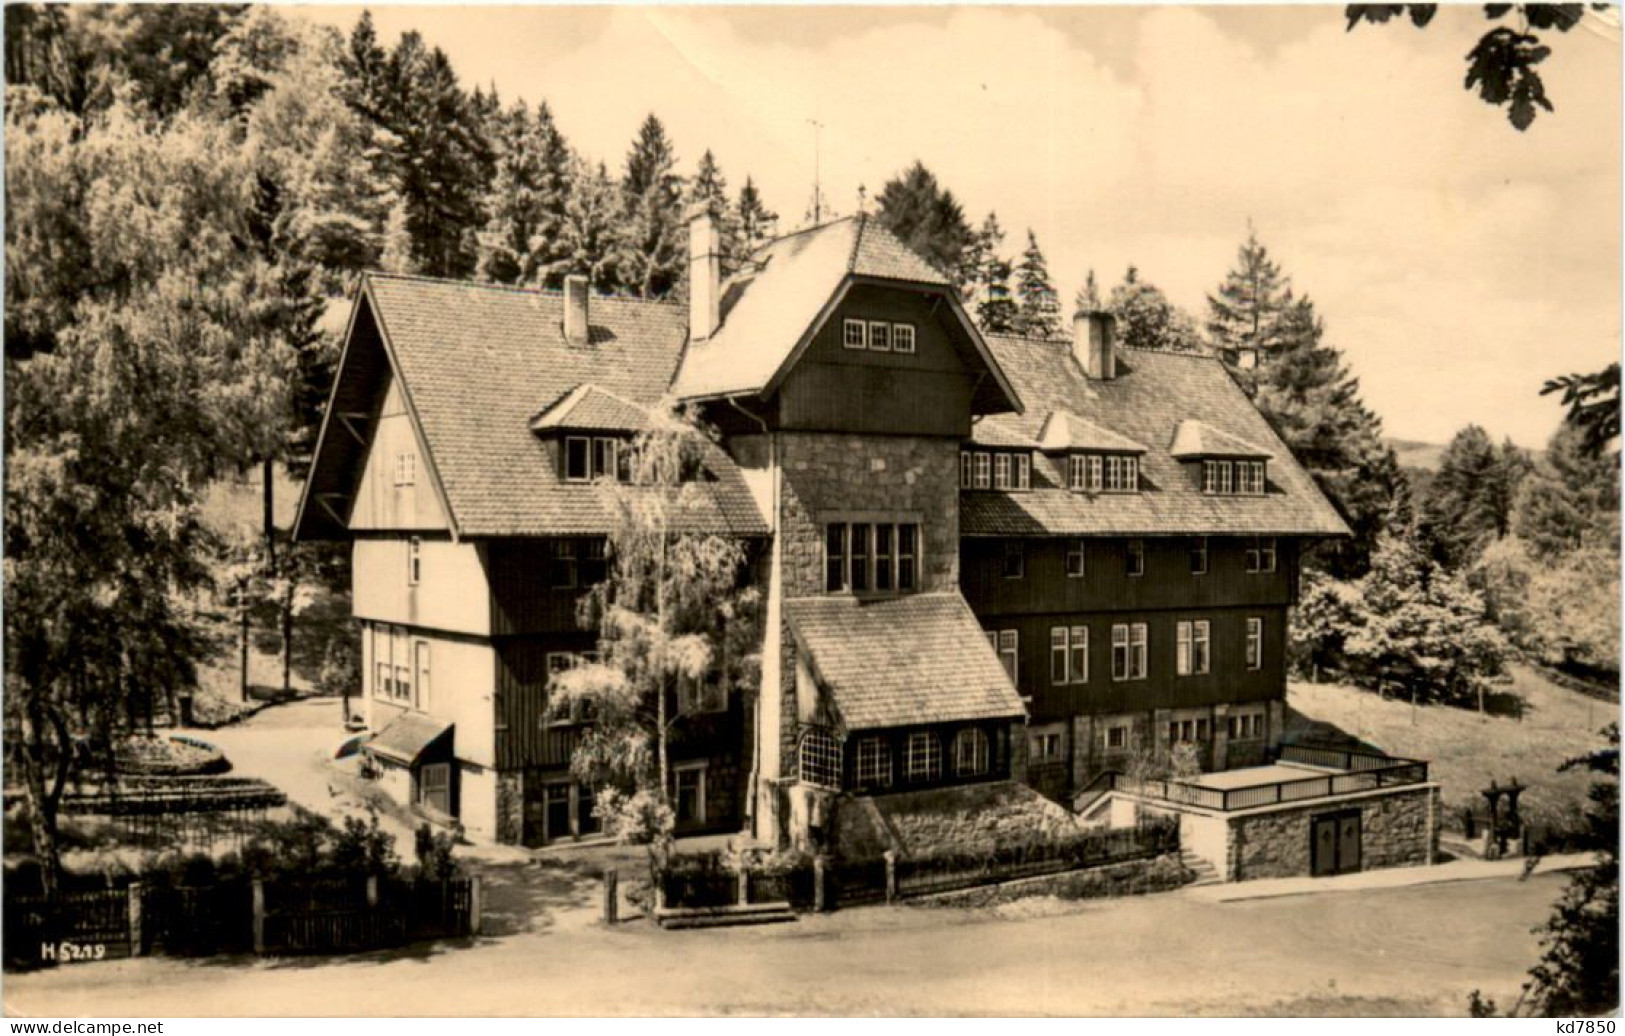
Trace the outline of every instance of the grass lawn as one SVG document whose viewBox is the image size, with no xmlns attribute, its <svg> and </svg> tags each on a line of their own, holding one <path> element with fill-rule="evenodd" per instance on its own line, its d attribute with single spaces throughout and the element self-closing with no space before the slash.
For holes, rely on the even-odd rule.
<svg viewBox="0 0 1625 1036">
<path fill-rule="evenodd" d="M 1459 827 L 1458 807 L 1471 802 L 1482 805 L 1481 791 L 1492 778 L 1503 785 L 1514 776 L 1530 789 L 1520 801 L 1520 811 L 1534 823 L 1575 824 L 1593 775 L 1583 770 L 1556 773 L 1561 762 L 1603 744 L 1597 731 L 1618 718 L 1618 706 L 1559 687 L 1530 670 L 1516 666 L 1511 686 L 1499 694 L 1501 716 L 1439 705 L 1413 708 L 1408 701 L 1379 698 L 1375 693 L 1342 685 L 1289 683 L 1287 737 L 1359 740 L 1393 755 L 1429 761 L 1431 776 L 1441 784 L 1447 827 Z"/>
</svg>

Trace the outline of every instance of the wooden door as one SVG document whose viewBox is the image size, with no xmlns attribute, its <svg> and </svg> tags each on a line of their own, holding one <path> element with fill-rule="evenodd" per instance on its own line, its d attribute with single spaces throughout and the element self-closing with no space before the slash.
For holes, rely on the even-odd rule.
<svg viewBox="0 0 1625 1036">
<path fill-rule="evenodd" d="M 1311 828 L 1311 875 L 1317 877 L 1337 873 L 1338 817 L 1332 816 L 1313 817 Z"/>
<path fill-rule="evenodd" d="M 1337 873 L 1358 872 L 1361 868 L 1361 816 L 1357 810 L 1340 816 L 1338 823 L 1338 846 Z"/>
</svg>

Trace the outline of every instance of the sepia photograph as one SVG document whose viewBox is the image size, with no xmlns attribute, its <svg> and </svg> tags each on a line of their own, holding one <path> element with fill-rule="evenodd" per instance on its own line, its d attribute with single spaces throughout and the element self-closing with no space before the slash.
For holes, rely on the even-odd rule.
<svg viewBox="0 0 1625 1036">
<path fill-rule="evenodd" d="M 535 1018 L 1611 1018 L 1619 1013 L 1620 434 L 1622 17 L 1617 4 L 976 5 L 11 4 L 5 6 L 3 1009 L 9 1019 L 129 1019 L 267 1019 Z"/>
</svg>

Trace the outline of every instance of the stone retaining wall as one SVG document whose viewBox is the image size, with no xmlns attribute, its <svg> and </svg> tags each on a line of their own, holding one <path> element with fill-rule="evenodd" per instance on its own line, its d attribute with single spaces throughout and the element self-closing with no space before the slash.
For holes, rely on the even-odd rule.
<svg viewBox="0 0 1625 1036">
<path fill-rule="evenodd" d="M 930 896 L 907 901 L 912 905 L 939 907 L 984 907 L 1031 897 L 1050 896 L 1066 900 L 1092 899 L 1144 894 L 1172 890 L 1192 881 L 1191 872 L 1183 866 L 1177 853 L 1169 853 L 1152 859 L 1131 861 L 1057 874 L 1019 880 Z"/>
<path fill-rule="evenodd" d="M 1427 864 L 1437 851 L 1439 834 L 1439 799 L 1437 786 L 1419 786 L 1361 798 L 1338 801 L 1320 801 L 1295 808 L 1228 817 L 1226 880 L 1235 881 L 1268 878 L 1309 876 L 1311 872 L 1311 823 L 1314 816 L 1357 809 L 1361 815 L 1361 870 L 1370 870 Z"/>
</svg>

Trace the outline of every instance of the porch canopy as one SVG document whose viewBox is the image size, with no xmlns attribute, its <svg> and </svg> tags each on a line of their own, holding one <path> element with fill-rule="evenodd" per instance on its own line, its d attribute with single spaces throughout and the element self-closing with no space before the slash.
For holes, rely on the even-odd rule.
<svg viewBox="0 0 1625 1036">
<path fill-rule="evenodd" d="M 1026 709 L 965 600 L 955 591 L 866 600 L 845 595 L 792 599 L 784 605 L 798 648 L 834 713 L 835 723 L 846 732 L 930 724 L 1025 717 Z"/>
<path fill-rule="evenodd" d="M 450 756 L 451 735 L 454 724 L 419 713 L 408 712 L 399 716 L 364 745 L 364 750 L 404 766 L 413 767 L 434 747 L 436 755 Z"/>
</svg>

